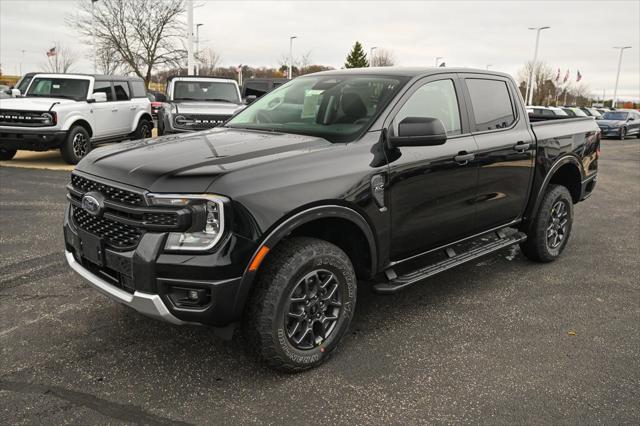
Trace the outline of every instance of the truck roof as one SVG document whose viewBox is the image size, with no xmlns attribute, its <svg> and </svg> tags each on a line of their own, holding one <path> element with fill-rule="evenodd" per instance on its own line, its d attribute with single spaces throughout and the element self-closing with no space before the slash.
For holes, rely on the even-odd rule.
<svg viewBox="0 0 640 426">
<path fill-rule="evenodd" d="M 106 75 L 95 74 L 75 73 L 57 73 L 40 72 L 36 73 L 29 73 L 25 75 L 40 76 L 53 76 L 57 77 L 80 78 L 93 77 L 97 81 L 143 81 L 140 77 L 134 76 L 128 76 Z"/>
<path fill-rule="evenodd" d="M 332 70 L 318 72 L 308 75 L 338 75 L 355 74 L 376 75 L 408 77 L 413 77 L 444 73 L 465 73 L 482 74 L 505 77 L 512 78 L 509 74 L 481 69 L 468 68 L 462 67 L 368 67 L 366 68 L 359 68 Z"/>
<path fill-rule="evenodd" d="M 167 83 L 168 83 L 173 80 L 178 79 L 186 79 L 193 80 L 198 79 L 210 81 L 231 82 L 236 82 L 235 80 L 231 79 L 217 77 L 213 76 L 195 75 L 177 75 L 173 76 L 169 76 L 167 79 Z"/>
</svg>

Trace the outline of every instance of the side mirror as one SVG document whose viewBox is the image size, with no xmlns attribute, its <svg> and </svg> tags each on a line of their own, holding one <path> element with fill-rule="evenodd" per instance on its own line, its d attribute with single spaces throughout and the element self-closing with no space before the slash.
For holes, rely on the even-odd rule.
<svg viewBox="0 0 640 426">
<path fill-rule="evenodd" d="M 96 102 L 106 102 L 107 98 L 106 93 L 100 92 L 95 92 L 88 97 L 87 102 L 91 103 Z"/>
<path fill-rule="evenodd" d="M 11 96 L 13 97 L 17 97 L 21 96 L 21 93 L 19 89 L 13 88 L 10 91 Z"/>
<path fill-rule="evenodd" d="M 389 137 L 389 142 L 393 147 L 408 146 L 430 146 L 441 145 L 445 143 L 447 139 L 446 131 L 441 120 L 429 117 L 405 117 L 398 125 L 398 135 Z"/>
<path fill-rule="evenodd" d="M 633 117 L 629 117 L 627 120 L 627 122 L 632 121 L 635 119 Z"/>
<path fill-rule="evenodd" d="M 255 95 L 249 95 L 244 98 L 244 103 L 248 105 L 249 104 L 253 103 L 257 98 L 257 96 Z"/>
<path fill-rule="evenodd" d="M 167 100 L 166 96 L 163 94 L 158 93 L 156 96 L 156 101 L 159 102 L 166 102 Z"/>
</svg>

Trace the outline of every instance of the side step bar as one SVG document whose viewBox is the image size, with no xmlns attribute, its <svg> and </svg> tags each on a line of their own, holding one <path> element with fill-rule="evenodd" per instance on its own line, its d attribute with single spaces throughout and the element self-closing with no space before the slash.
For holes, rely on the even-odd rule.
<svg viewBox="0 0 640 426">
<path fill-rule="evenodd" d="M 527 236 L 521 232 L 516 232 L 507 236 L 501 230 L 494 233 L 498 238 L 495 240 L 480 246 L 458 254 L 457 255 L 452 247 L 448 247 L 444 249 L 447 258 L 439 262 L 423 267 L 400 276 L 397 276 L 393 270 L 388 270 L 386 274 L 389 279 L 388 282 L 375 284 L 373 287 L 374 291 L 381 293 L 389 294 L 397 292 L 404 288 L 424 279 L 453 268 L 478 258 L 526 240 Z"/>
</svg>

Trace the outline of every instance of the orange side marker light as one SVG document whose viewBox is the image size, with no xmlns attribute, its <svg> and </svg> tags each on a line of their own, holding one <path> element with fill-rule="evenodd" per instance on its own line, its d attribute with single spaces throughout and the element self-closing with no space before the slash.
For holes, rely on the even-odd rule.
<svg viewBox="0 0 640 426">
<path fill-rule="evenodd" d="M 249 271 L 253 272 L 257 270 L 265 256 L 266 256 L 270 249 L 265 245 L 266 246 L 262 246 L 252 261 L 249 267 Z"/>
</svg>

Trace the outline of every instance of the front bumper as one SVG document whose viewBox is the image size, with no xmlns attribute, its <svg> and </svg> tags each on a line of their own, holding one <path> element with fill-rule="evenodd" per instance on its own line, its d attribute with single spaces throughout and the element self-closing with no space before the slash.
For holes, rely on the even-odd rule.
<svg viewBox="0 0 640 426">
<path fill-rule="evenodd" d="M 34 129 L 24 128 L 26 129 L 6 128 L 0 127 L 0 147 L 7 149 L 15 149 L 26 150 L 43 151 L 55 148 L 60 147 L 66 136 L 67 132 L 59 130 L 49 130 L 42 128 Z"/>
<path fill-rule="evenodd" d="M 238 303 L 243 272 L 256 248 L 256 243 L 238 235 L 232 234 L 226 237 L 213 252 L 200 254 L 164 253 L 166 233 L 146 231 L 135 249 L 124 251 L 115 250 L 105 245 L 103 249 L 103 261 L 98 265 L 84 256 L 83 240 L 87 231 L 77 228 L 70 215 L 71 207 L 67 207 L 64 221 L 65 253 L 69 265 L 93 287 L 118 302 L 126 305 L 145 315 L 174 324 L 204 324 L 219 327 L 223 327 L 238 321 L 242 314 L 242 304 Z M 180 306 L 176 302 L 175 291 L 185 289 L 203 291 L 206 295 L 206 302 L 198 306 Z"/>
<path fill-rule="evenodd" d="M 601 137 L 620 137 L 621 127 L 612 127 L 610 128 L 600 128 L 601 132 Z"/>
</svg>

